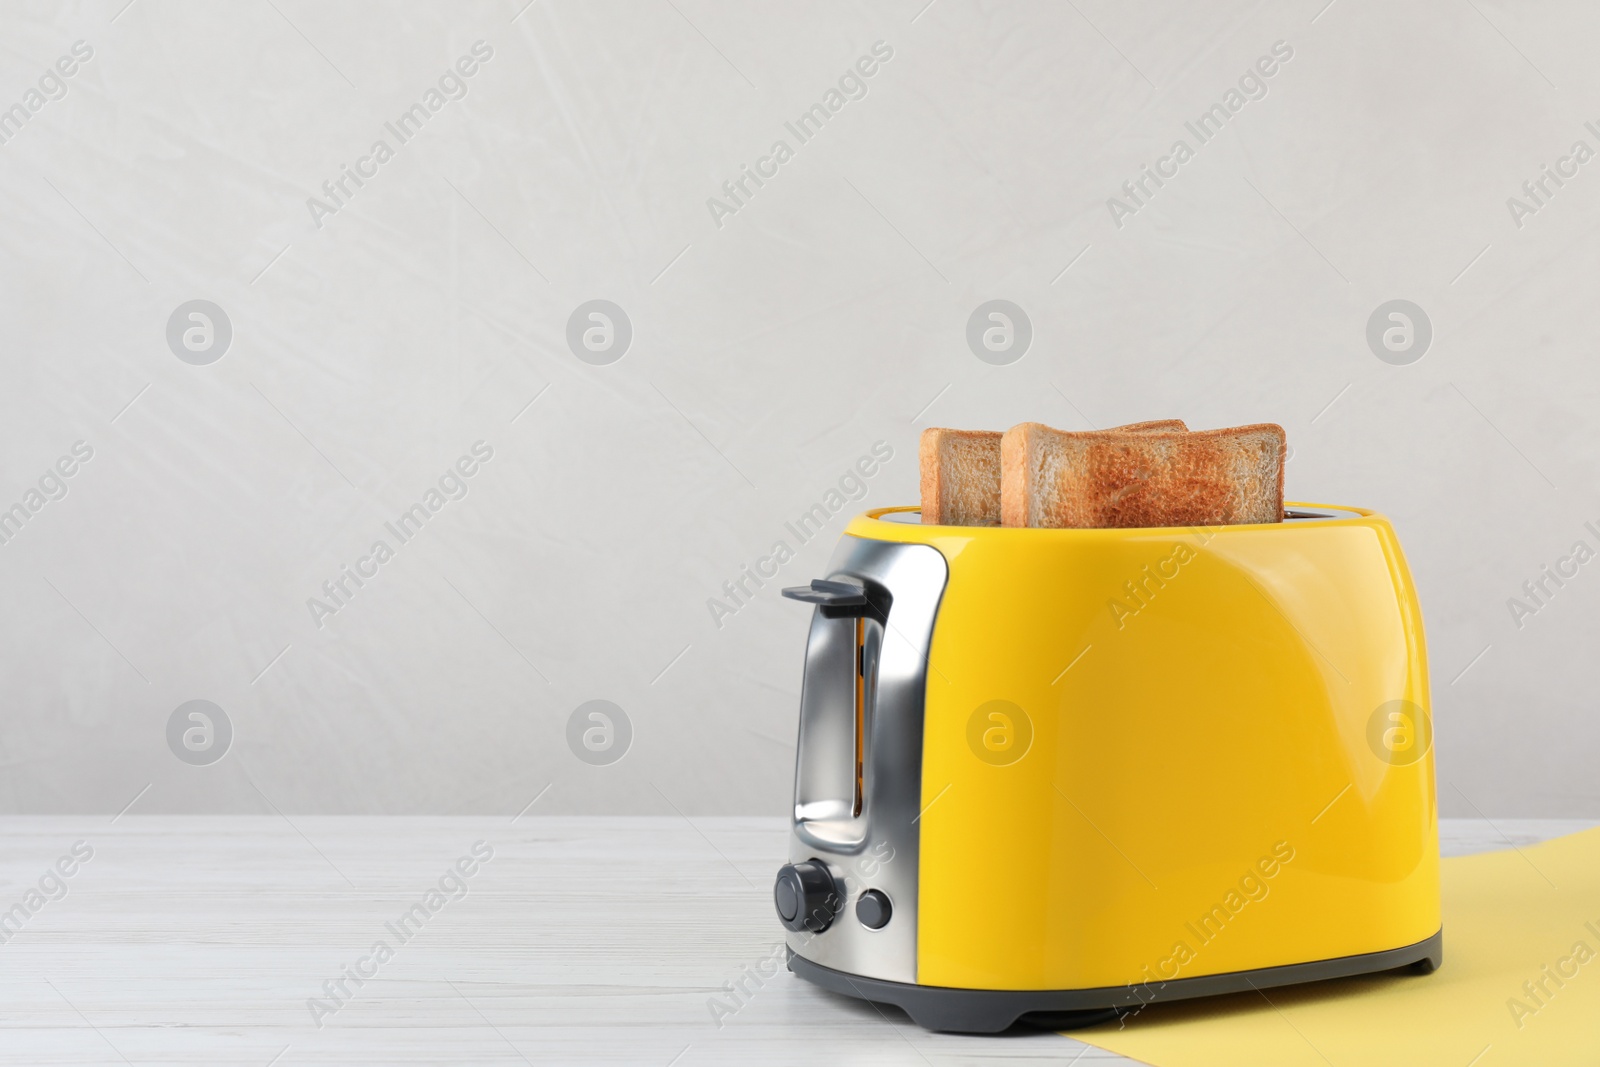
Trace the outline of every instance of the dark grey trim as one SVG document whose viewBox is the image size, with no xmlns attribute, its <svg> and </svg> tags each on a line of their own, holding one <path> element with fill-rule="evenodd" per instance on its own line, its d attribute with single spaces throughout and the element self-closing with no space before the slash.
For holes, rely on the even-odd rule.
<svg viewBox="0 0 1600 1067">
<path fill-rule="evenodd" d="M 860 977 L 818 965 L 790 951 L 788 965 L 795 974 L 833 992 L 900 1007 L 918 1024 L 931 1031 L 997 1034 L 1026 1016 L 1042 1013 L 1053 1027 L 1089 1026 L 1152 1002 L 1179 1000 L 1381 972 L 1411 965 L 1424 974 L 1436 970 L 1442 961 L 1442 929 L 1426 940 L 1401 948 L 1318 961 L 1173 980 L 1153 985 L 1131 985 L 1074 990 L 977 990 L 907 984 Z"/>
</svg>

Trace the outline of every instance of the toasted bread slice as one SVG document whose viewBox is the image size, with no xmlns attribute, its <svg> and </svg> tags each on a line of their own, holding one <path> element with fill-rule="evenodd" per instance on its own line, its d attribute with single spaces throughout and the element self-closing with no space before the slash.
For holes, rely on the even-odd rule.
<svg viewBox="0 0 1600 1067">
<path fill-rule="evenodd" d="M 1001 516 L 1001 432 L 928 428 L 922 432 L 919 444 L 921 523 L 928 524 L 981 526 L 999 525 Z"/>
<path fill-rule="evenodd" d="M 930 428 L 923 431 L 918 446 L 922 524 L 989 526 L 1001 525 L 1002 432 Z M 1108 431 L 1130 433 L 1185 432 L 1187 428 L 1181 419 L 1168 419 L 1131 424 Z"/>
<path fill-rule="evenodd" d="M 1009 430 L 1002 438 L 1002 522 L 1004 526 L 1071 528 L 1184 526 L 1279 522 L 1283 517 L 1284 430 L 1275 423 L 1188 433 L 1060 432 L 1038 423 L 1024 423 Z"/>
</svg>

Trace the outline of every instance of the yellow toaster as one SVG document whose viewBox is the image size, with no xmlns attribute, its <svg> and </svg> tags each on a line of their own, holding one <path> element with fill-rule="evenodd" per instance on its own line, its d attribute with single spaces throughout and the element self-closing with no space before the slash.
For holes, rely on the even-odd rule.
<svg viewBox="0 0 1600 1067">
<path fill-rule="evenodd" d="M 1440 965 L 1442 945 L 1435 781 L 1424 632 L 1413 582 L 1389 521 L 1360 509 L 1290 503 L 1283 523 L 1193 528 L 1039 529 L 922 525 L 917 508 L 871 510 L 851 521 L 824 577 L 783 594 L 814 606 L 802 687 L 790 858 L 773 892 L 795 974 L 839 993 L 899 1006 L 927 1029 L 995 1033 L 1018 1021 L 1079 1026 L 1164 1001 L 1409 967 L 1424 974 Z"/>
</svg>

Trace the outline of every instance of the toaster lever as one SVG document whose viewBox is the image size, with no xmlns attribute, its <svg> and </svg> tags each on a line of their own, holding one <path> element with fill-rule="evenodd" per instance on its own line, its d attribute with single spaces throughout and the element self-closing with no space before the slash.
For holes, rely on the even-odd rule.
<svg viewBox="0 0 1600 1067">
<path fill-rule="evenodd" d="M 828 613 L 830 617 L 846 617 L 854 615 L 866 615 L 870 613 L 870 605 L 865 584 L 862 580 L 847 577 L 836 579 L 813 579 L 809 586 L 786 587 L 781 591 L 784 597 L 832 609 Z"/>
</svg>

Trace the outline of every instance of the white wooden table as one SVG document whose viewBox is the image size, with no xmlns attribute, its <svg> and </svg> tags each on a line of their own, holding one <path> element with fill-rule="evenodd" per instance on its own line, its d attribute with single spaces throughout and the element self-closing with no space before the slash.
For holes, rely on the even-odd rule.
<svg viewBox="0 0 1600 1067">
<path fill-rule="evenodd" d="M 824 993 L 781 969 L 719 1026 L 708 1004 L 725 983 L 781 954 L 781 932 L 770 905 L 770 880 L 784 853 L 785 825 L 773 818 L 537 817 L 506 818 L 128 817 L 5 817 L 0 828 L 0 1063 L 249 1065 L 593 1063 L 690 1067 L 707 1064 L 939 1065 L 1032 1062 L 1129 1062 L 1055 1034 L 1025 1031 L 985 1038 L 927 1033 L 896 1012 Z M 1441 830 L 1447 856 L 1519 845 L 1588 827 L 1590 822 L 1451 820 Z M 388 929 L 479 841 L 494 849 L 487 863 L 466 863 L 465 893 L 405 928 L 405 942 Z M 370 975 L 339 1006 L 323 987 L 357 965 Z M 80 841 L 94 853 L 65 879 L 47 872 Z M 380 939 L 394 954 L 382 962 L 368 954 Z M 335 1010 L 313 1018 L 312 998 Z M 6 909 L 39 903 L 30 916 Z"/>
</svg>

